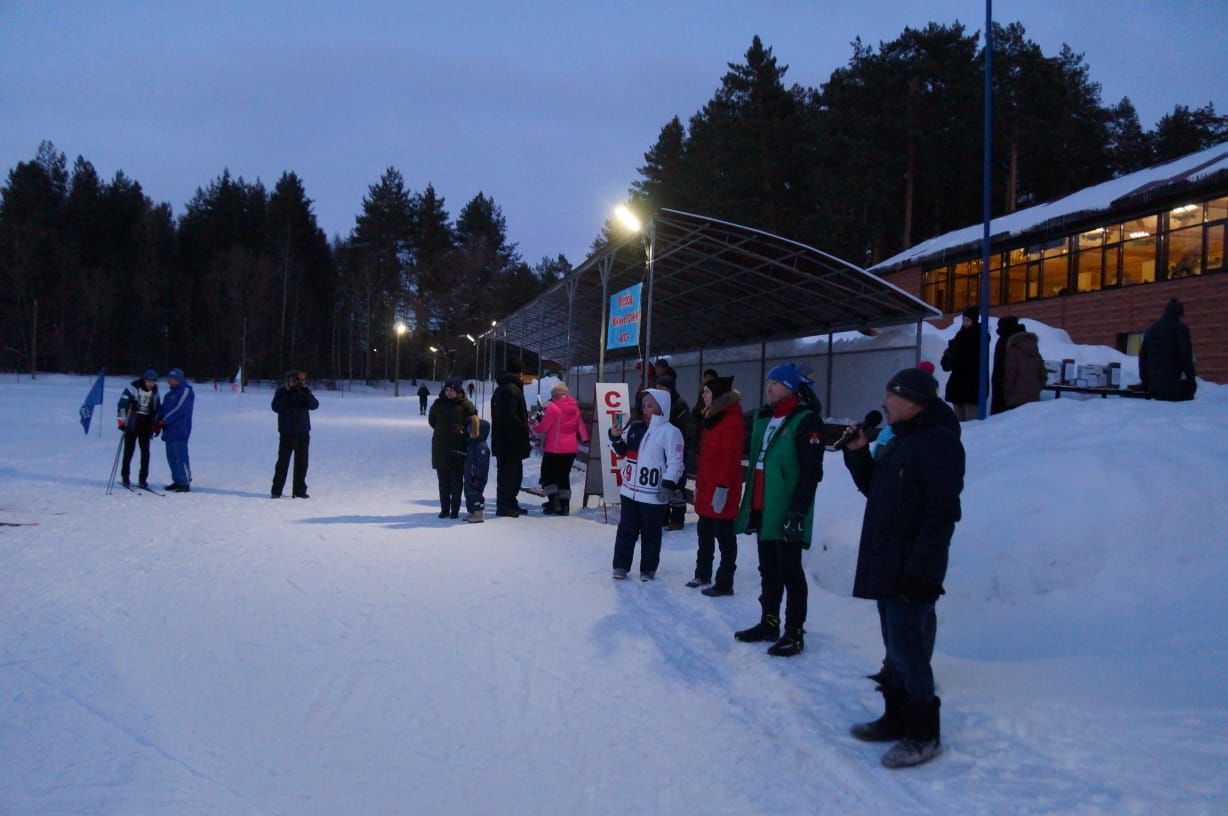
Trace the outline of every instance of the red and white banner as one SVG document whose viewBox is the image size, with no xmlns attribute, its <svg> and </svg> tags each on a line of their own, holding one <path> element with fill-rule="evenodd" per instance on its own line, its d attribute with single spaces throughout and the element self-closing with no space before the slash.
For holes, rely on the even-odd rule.
<svg viewBox="0 0 1228 816">
<path fill-rule="evenodd" d="M 619 493 L 620 481 L 618 457 L 614 453 L 609 437 L 609 432 L 619 414 L 624 427 L 630 422 L 631 408 L 627 383 L 597 383 L 595 387 L 595 404 L 594 411 L 597 421 L 597 433 L 601 447 L 603 502 L 616 504 L 620 502 Z"/>
</svg>

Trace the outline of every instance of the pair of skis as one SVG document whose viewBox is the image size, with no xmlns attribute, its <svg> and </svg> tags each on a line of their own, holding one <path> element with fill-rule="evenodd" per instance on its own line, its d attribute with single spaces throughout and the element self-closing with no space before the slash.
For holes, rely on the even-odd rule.
<svg viewBox="0 0 1228 816">
<path fill-rule="evenodd" d="M 165 497 L 166 493 L 155 490 L 147 486 L 141 487 L 142 486 L 134 487 L 128 484 L 123 484 L 122 486 L 129 491 L 133 493 L 147 492 L 157 496 Z"/>
</svg>

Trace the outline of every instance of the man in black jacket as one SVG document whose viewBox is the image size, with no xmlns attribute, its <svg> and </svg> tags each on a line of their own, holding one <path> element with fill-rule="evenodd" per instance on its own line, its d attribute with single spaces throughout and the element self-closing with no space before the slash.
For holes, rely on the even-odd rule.
<svg viewBox="0 0 1228 816">
<path fill-rule="evenodd" d="M 888 382 L 882 408 L 895 436 L 871 457 L 865 435 L 856 424 L 846 430 L 857 434 L 845 449 L 845 463 L 859 491 L 867 496 L 853 596 L 876 600 L 887 658 L 883 671 L 877 677 L 886 702 L 886 713 L 878 720 L 852 727 L 852 735 L 866 741 L 900 741 L 881 758 L 888 768 L 908 767 L 929 761 L 941 751 L 939 717 L 940 699 L 935 696 L 931 658 L 936 630 L 935 602 L 943 592 L 951 536 L 961 516 L 960 498 L 966 461 L 957 417 L 937 396 L 937 383 L 931 375 L 919 369 L 903 369 Z"/>
<path fill-rule="evenodd" d="M 1184 313 L 1184 305 L 1174 297 L 1166 305 L 1162 317 L 1146 330 L 1139 354 L 1139 371 L 1144 391 L 1156 399 L 1172 401 L 1193 400 L 1196 390 L 1195 372 L 1191 338 L 1189 328 L 1180 320 Z"/>
<path fill-rule="evenodd" d="M 946 390 L 946 397 L 961 422 L 977 419 L 979 410 L 980 338 L 979 310 L 973 306 L 963 310 L 961 317 L 961 327 L 948 345 L 941 358 L 940 363 L 943 370 L 950 372 Z"/>
<path fill-rule="evenodd" d="M 292 492 L 294 498 L 309 498 L 305 479 L 308 468 L 308 455 L 311 422 L 309 412 L 318 408 L 319 402 L 307 385 L 307 375 L 304 371 L 293 370 L 287 373 L 285 383 L 277 389 L 273 397 L 271 407 L 278 415 L 278 427 L 280 438 L 277 460 L 271 490 L 271 498 L 280 498 L 286 481 L 290 457 L 294 455 L 294 466 Z"/>
<path fill-rule="evenodd" d="M 526 511 L 519 505 L 518 496 L 523 480 L 523 460 L 530 455 L 530 436 L 528 414 L 522 387 L 523 364 L 517 358 L 508 362 L 506 374 L 500 378 L 491 398 L 491 451 L 497 462 L 496 489 L 496 516 L 517 517 Z"/>
</svg>

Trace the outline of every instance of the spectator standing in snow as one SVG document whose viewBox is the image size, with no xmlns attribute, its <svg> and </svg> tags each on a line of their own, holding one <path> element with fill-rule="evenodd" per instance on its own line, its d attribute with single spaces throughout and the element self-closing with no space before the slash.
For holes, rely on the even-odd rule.
<svg viewBox="0 0 1228 816">
<path fill-rule="evenodd" d="M 821 407 L 810 389 L 811 383 L 791 364 L 780 364 L 768 372 L 765 385 L 766 402 L 753 419 L 743 494 L 734 530 L 739 533 L 758 533 L 761 620 L 757 625 L 734 633 L 740 642 L 775 641 L 768 651 L 769 655 L 791 657 L 803 651 L 808 592 L 801 554 L 810 547 L 813 519 L 813 502 L 817 485 L 821 481 L 824 446 Z M 780 605 L 788 591 L 784 634 L 780 630 Z"/>
<path fill-rule="evenodd" d="M 690 587 L 707 587 L 701 591 L 709 597 L 732 595 L 738 544 L 733 524 L 741 501 L 743 476 L 741 463 L 745 433 L 740 393 L 732 388 L 733 377 L 713 377 L 707 381 L 701 393 L 703 412 L 699 433 L 694 505 L 699 518 L 697 526 L 698 548 L 694 578 L 686 585 Z M 712 568 L 717 544 L 720 552 L 720 564 L 713 584 Z"/>
<path fill-rule="evenodd" d="M 430 392 L 425 382 L 418 387 L 417 395 L 419 400 L 420 416 L 427 416 L 427 405 Z"/>
<path fill-rule="evenodd" d="M 458 519 L 462 495 L 465 459 L 468 452 L 468 436 L 469 418 L 477 414 L 477 410 L 464 394 L 462 380 L 453 377 L 445 382 L 442 393 L 431 406 L 427 422 L 434 430 L 432 441 L 432 467 L 437 473 L 441 510 L 438 518 Z"/>
<path fill-rule="evenodd" d="M 1011 335 L 1007 341 L 1004 359 L 1003 396 L 1006 408 L 1011 409 L 1030 402 L 1039 401 L 1041 392 L 1047 380 L 1047 371 L 1039 351 L 1037 335 L 1027 330 L 1021 323 L 1018 331 Z"/>
<path fill-rule="evenodd" d="M 487 441 L 490 431 L 490 423 L 476 415 L 469 417 L 469 438 L 464 467 L 464 483 L 463 487 L 466 504 L 467 514 L 465 521 L 469 523 L 482 523 L 484 519 L 484 490 L 488 480 L 490 453 Z"/>
<path fill-rule="evenodd" d="M 294 459 L 292 497 L 304 499 L 309 498 L 305 479 L 308 468 L 311 424 L 309 412 L 319 407 L 319 402 L 308 386 L 306 372 L 298 370 L 287 371 L 285 381 L 276 391 L 272 399 L 271 408 L 278 416 L 279 447 L 271 489 L 271 498 L 281 498 L 287 476 L 291 455 Z"/>
<path fill-rule="evenodd" d="M 684 443 L 684 463 L 693 444 L 693 433 L 690 408 L 676 389 L 676 374 L 672 368 L 657 377 L 657 387 L 669 392 L 671 399 L 669 421 L 681 432 Z M 682 530 L 684 526 L 686 509 L 685 490 L 687 475 L 684 466 L 684 472 L 679 482 L 679 492 L 676 500 L 670 504 L 664 529 L 668 531 Z"/>
<path fill-rule="evenodd" d="M 625 428 L 614 426 L 608 432 L 614 452 L 625 459 L 620 471 L 620 517 L 616 535 L 613 562 L 613 579 L 624 580 L 630 571 L 637 537 L 641 543 L 640 576 L 642 581 L 654 580 L 659 565 L 662 533 L 668 507 L 679 491 L 678 482 L 684 471 L 682 433 L 668 421 L 671 398 L 668 391 L 653 388 L 644 390 L 641 406 L 642 417 Z"/>
<path fill-rule="evenodd" d="M 1000 414 L 1008 409 L 1006 402 L 1003 384 L 1005 376 L 1005 359 L 1007 343 L 1012 336 L 1023 330 L 1017 316 L 1007 315 L 998 320 L 996 331 L 997 339 L 994 346 L 993 359 L 993 367 L 991 377 L 991 414 Z"/>
<path fill-rule="evenodd" d="M 962 325 L 943 353 L 940 363 L 944 371 L 950 372 L 945 395 L 961 422 L 978 418 L 980 353 L 980 341 L 978 317 L 979 313 L 977 307 L 969 307 L 963 310 L 961 319 Z"/>
<path fill-rule="evenodd" d="M 1166 305 L 1162 316 L 1146 330 L 1139 354 L 1139 371 L 1144 391 L 1156 399 L 1171 401 L 1181 401 L 1193 399 L 1196 391 L 1196 379 L 1190 332 L 1181 319 L 1184 313 L 1184 305 L 1174 297 Z"/>
<path fill-rule="evenodd" d="M 882 408 L 895 437 L 871 456 L 866 436 L 857 423 L 845 430 L 855 436 L 845 449 L 845 463 L 859 491 L 867 497 L 852 595 L 876 601 L 888 661 L 876 678 L 885 700 L 885 714 L 876 721 L 853 726 L 851 733 L 860 740 L 875 742 L 899 741 L 881 759 L 891 769 L 926 763 L 940 752 L 940 699 L 935 695 L 931 660 L 936 631 L 935 603 L 943 591 L 951 536 L 961 515 L 960 496 L 963 485 L 965 462 L 958 418 L 938 399 L 935 379 L 919 369 L 903 369 L 888 381 Z"/>
<path fill-rule="evenodd" d="M 130 463 L 139 442 L 141 454 L 139 473 L 139 487 L 147 489 L 150 458 L 150 441 L 154 428 L 154 418 L 158 411 L 161 403 L 157 385 L 158 373 L 151 369 L 145 372 L 142 378 L 134 379 L 122 392 L 117 408 L 117 427 L 124 433 L 121 477 L 124 487 L 130 487 Z"/>
<path fill-rule="evenodd" d="M 194 403 L 194 389 L 187 381 L 181 369 L 173 367 L 167 375 L 168 392 L 155 417 L 154 426 L 154 435 L 161 434 L 165 447 L 172 480 L 164 489 L 171 492 L 190 492 L 191 472 L 188 443 L 191 434 Z"/>
<path fill-rule="evenodd" d="M 543 507 L 544 514 L 568 515 L 570 508 L 570 474 L 578 449 L 578 442 L 589 442 L 589 435 L 582 418 L 578 403 L 570 394 L 566 384 L 559 382 L 551 388 L 551 401 L 533 432 L 543 438 L 543 455 L 541 467 L 541 481 L 547 500 Z"/>
<path fill-rule="evenodd" d="M 496 485 L 496 516 L 518 517 L 523 511 L 517 499 L 523 480 L 523 460 L 530 455 L 530 438 L 528 413 L 523 392 L 523 365 L 517 358 L 508 362 L 506 373 L 500 378 L 491 398 L 491 448 L 497 464 Z"/>
</svg>

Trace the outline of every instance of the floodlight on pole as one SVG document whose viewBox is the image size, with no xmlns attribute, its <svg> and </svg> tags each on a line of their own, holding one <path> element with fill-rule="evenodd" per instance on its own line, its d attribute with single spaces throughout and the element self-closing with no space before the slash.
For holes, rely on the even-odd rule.
<svg viewBox="0 0 1228 816">
<path fill-rule="evenodd" d="M 394 397 L 399 397 L 399 384 L 400 380 L 399 373 L 399 358 L 400 354 L 401 338 L 408 330 L 405 323 L 398 321 L 394 327 L 396 338 L 394 372 Z"/>
<path fill-rule="evenodd" d="M 624 227 L 632 232 L 640 232 L 643 226 L 640 220 L 627 206 L 620 204 L 615 208 L 614 213 L 616 220 Z"/>
</svg>

